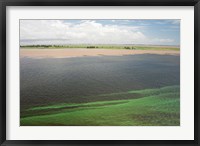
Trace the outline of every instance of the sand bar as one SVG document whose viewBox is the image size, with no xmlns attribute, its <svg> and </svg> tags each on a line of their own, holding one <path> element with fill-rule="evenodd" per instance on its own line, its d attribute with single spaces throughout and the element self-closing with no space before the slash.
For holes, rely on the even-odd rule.
<svg viewBox="0 0 200 146">
<path fill-rule="evenodd" d="M 168 55 L 180 55 L 180 53 L 179 51 L 169 50 L 135 50 L 117 49 L 78 49 L 72 48 L 74 49 L 20 49 L 20 57 L 40 58 L 67 58 L 74 57 L 93 56 L 120 56 L 127 55 L 144 54 L 149 54 Z"/>
</svg>

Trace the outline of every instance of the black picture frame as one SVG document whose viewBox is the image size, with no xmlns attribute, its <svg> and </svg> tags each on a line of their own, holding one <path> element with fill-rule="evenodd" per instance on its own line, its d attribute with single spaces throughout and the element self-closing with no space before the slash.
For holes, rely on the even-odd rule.
<svg viewBox="0 0 200 146">
<path fill-rule="evenodd" d="M 70 145 L 77 145 L 75 146 L 84 145 L 114 145 L 119 146 L 117 145 L 148 146 L 152 146 L 157 145 L 166 146 L 170 145 L 171 146 L 175 145 L 178 146 L 195 146 L 200 145 L 200 140 L 199 131 L 200 131 L 199 120 L 200 116 L 199 115 L 200 106 L 199 93 L 199 66 L 200 65 L 199 60 L 200 52 L 199 54 L 200 30 L 199 28 L 200 24 L 200 4 L 199 0 L 122 0 L 62 0 L 4 0 L 0 0 L 0 11 L 1 9 L 0 16 L 0 43 L 1 47 L 0 52 L 0 70 L 1 68 L 0 77 L 0 105 L 1 103 L 0 110 L 0 144 L 3 146 L 20 146 L 25 145 L 30 146 L 35 145 L 39 146 Z M 116 141 L 110 140 L 60 140 L 62 141 L 56 140 L 7 140 L 6 137 L 6 76 L 6 17 L 6 6 L 194 6 L 194 46 L 195 44 L 194 53 L 194 75 L 195 79 L 194 86 L 195 87 L 194 91 L 195 95 L 194 102 L 194 126 L 195 124 L 194 131 L 194 140 L 120 140 Z"/>
</svg>

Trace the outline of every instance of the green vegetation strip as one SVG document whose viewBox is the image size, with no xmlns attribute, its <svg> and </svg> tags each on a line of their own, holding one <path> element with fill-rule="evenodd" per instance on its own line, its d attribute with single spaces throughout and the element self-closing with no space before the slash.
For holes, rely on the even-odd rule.
<svg viewBox="0 0 200 146">
<path fill-rule="evenodd" d="M 178 47 L 172 47 L 168 46 L 170 47 L 164 46 L 141 46 L 125 45 L 29 45 L 25 46 L 19 46 L 23 49 L 77 49 L 81 48 L 94 49 L 119 49 L 136 50 L 171 50 L 178 51 L 181 49 Z"/>
<path fill-rule="evenodd" d="M 59 126 L 63 125 L 68 126 L 96 126 L 100 125 L 105 126 L 115 126 L 119 125 L 124 126 L 158 126 L 168 126 L 166 125 L 175 126 L 180 125 L 180 90 L 179 86 L 171 86 L 157 89 L 151 89 L 132 91 L 128 91 L 127 94 L 136 93 L 142 94 L 143 96 L 142 98 L 134 99 L 121 100 L 92 102 L 88 103 L 77 104 L 73 103 L 69 104 L 63 103 L 64 104 L 46 106 L 36 107 L 31 108 L 27 110 L 30 114 L 28 117 L 21 118 L 20 122 L 22 126 Z M 38 116 L 31 116 L 31 111 L 32 112 L 37 112 Z M 40 115 L 39 114 L 45 110 L 46 114 Z M 112 96 L 114 94 L 108 94 Z M 125 92 L 122 93 L 125 94 Z"/>
</svg>

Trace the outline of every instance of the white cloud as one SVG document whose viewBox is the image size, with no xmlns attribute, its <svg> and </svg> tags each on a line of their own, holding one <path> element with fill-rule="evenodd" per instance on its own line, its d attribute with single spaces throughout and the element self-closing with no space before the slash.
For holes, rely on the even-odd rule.
<svg viewBox="0 0 200 146">
<path fill-rule="evenodd" d="M 151 42 L 155 42 L 164 43 L 171 43 L 175 41 L 172 39 L 164 39 L 154 38 L 156 39 L 152 39 Z"/>
<path fill-rule="evenodd" d="M 20 36 L 22 40 L 25 39 L 63 39 L 70 40 L 69 43 L 120 43 L 118 44 L 125 43 L 135 43 L 140 42 L 140 40 L 145 38 L 144 34 L 138 31 L 138 27 L 123 26 L 113 25 L 103 25 L 94 21 L 82 21 L 82 22 L 78 24 L 66 23 L 64 21 L 56 20 L 22 20 L 20 23 Z"/>
<path fill-rule="evenodd" d="M 57 44 L 59 44 L 59 39 L 61 44 L 67 44 L 139 44 L 152 43 L 156 44 L 168 42 L 173 42 L 169 39 L 152 39 L 147 37 L 141 32 L 142 26 L 140 27 L 136 26 L 118 25 L 102 25 L 102 24 L 92 20 L 88 20 L 80 21 L 80 23 L 66 23 L 66 21 L 60 20 L 21 20 L 20 23 L 20 40 L 56 40 Z"/>
</svg>

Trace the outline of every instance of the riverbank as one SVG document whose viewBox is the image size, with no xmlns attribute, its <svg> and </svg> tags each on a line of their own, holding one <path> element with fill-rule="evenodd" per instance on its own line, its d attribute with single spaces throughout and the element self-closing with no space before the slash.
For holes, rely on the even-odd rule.
<svg viewBox="0 0 200 146">
<path fill-rule="evenodd" d="M 180 55 L 180 51 L 170 50 L 138 50 L 114 49 L 86 49 L 88 48 L 82 49 L 78 49 L 80 48 L 74 49 L 33 49 L 35 48 L 31 49 L 22 48 L 24 49 L 20 49 L 20 57 L 39 58 L 69 58 L 74 57 L 93 56 L 118 56 L 129 55 L 144 54 L 148 54 L 167 55 L 175 55 L 179 56 Z"/>
</svg>

